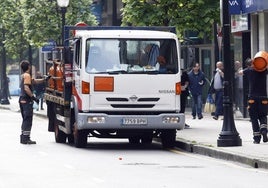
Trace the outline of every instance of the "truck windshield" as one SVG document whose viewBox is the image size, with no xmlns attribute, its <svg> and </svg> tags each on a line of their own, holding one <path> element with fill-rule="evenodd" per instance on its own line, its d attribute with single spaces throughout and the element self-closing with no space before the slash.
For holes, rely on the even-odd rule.
<svg viewBox="0 0 268 188">
<path fill-rule="evenodd" d="M 127 39 L 89 39 L 86 43 L 86 71 L 89 73 L 112 73 L 117 74 L 121 73 L 128 74 L 134 73 L 145 74 L 151 73 L 158 74 L 174 74 L 178 73 L 178 57 L 176 44 L 175 40 L 169 39 L 150 40 L 140 39 L 131 40 Z"/>
</svg>

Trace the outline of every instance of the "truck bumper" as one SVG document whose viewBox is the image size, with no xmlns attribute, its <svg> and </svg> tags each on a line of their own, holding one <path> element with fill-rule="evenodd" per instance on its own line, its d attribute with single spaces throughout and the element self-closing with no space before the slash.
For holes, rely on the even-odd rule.
<svg viewBox="0 0 268 188">
<path fill-rule="evenodd" d="M 78 113 L 77 120 L 77 126 L 78 130 L 89 129 L 179 129 L 183 129 L 185 125 L 185 118 L 184 114 L 180 113 L 169 113 L 157 115 L 109 115 L 102 113 L 94 113 L 96 114 L 88 113 Z"/>
</svg>

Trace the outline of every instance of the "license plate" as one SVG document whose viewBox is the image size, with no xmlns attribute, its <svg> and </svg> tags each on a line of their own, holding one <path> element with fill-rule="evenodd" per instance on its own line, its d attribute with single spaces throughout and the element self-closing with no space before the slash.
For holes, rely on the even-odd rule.
<svg viewBox="0 0 268 188">
<path fill-rule="evenodd" d="M 147 123 L 147 119 L 145 118 L 123 118 L 122 120 L 122 124 L 125 125 L 146 125 Z"/>
</svg>

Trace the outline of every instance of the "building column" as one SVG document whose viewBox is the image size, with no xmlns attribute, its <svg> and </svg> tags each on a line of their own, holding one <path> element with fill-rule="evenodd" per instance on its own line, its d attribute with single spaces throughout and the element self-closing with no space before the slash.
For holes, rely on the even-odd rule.
<svg viewBox="0 0 268 188">
<path fill-rule="evenodd" d="M 259 21 L 258 25 L 259 31 L 259 37 L 258 35 L 259 39 L 258 39 L 259 41 L 259 51 L 264 50 L 268 51 L 268 35 L 267 37 L 268 27 L 267 23 L 268 19 L 268 13 L 261 12 L 260 14 L 259 12 Z"/>
</svg>

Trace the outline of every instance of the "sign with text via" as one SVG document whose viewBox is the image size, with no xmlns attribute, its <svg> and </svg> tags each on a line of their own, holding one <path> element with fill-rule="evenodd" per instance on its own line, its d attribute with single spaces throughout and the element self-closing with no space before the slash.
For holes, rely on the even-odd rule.
<svg viewBox="0 0 268 188">
<path fill-rule="evenodd" d="M 241 12 L 241 0 L 229 0 L 229 14 L 232 14 L 230 15 L 235 14 L 240 14 Z"/>
</svg>

